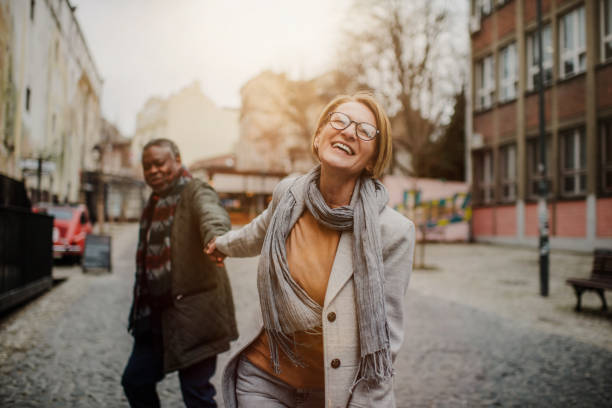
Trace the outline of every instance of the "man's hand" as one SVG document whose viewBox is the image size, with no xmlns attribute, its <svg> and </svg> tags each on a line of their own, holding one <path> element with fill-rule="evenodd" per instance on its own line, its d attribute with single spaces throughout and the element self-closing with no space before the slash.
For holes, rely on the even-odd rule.
<svg viewBox="0 0 612 408">
<path fill-rule="evenodd" d="M 218 266 L 223 266 L 226 255 L 224 254 L 216 248 L 215 239 L 217 238 L 213 238 L 212 240 L 208 242 L 203 250 L 204 253 L 208 255 L 211 260 Z"/>
</svg>

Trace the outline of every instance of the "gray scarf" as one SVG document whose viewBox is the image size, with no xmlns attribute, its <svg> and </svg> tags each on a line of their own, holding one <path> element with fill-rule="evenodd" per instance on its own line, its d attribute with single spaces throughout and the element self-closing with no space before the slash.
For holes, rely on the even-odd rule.
<svg viewBox="0 0 612 408">
<path fill-rule="evenodd" d="M 340 231 L 353 231 L 353 259 L 354 281 L 361 357 L 359 370 L 353 386 L 362 380 L 380 382 L 392 376 L 393 371 L 389 343 L 389 331 L 384 302 L 382 247 L 379 226 L 379 215 L 388 201 L 388 194 L 382 183 L 365 176 L 360 178 L 356 184 L 357 196 L 351 205 L 332 209 L 325 202 L 317 185 L 320 175 L 320 165 L 305 175 L 305 205 L 319 223 L 329 228 Z M 293 227 L 291 221 L 296 202 L 290 188 L 281 198 L 270 221 L 263 244 L 258 270 L 258 288 L 263 317 L 263 323 L 269 340 L 270 352 L 275 372 L 280 373 L 278 347 L 282 350 L 295 365 L 304 366 L 292 348 L 294 344 L 293 334 L 298 331 L 321 333 L 322 307 L 316 302 L 294 281 L 289 272 L 285 243 Z"/>
</svg>

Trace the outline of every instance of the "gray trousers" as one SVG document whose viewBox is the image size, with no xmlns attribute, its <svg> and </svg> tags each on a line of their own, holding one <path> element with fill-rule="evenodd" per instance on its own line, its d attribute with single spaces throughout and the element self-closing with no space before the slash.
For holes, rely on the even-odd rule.
<svg viewBox="0 0 612 408">
<path fill-rule="evenodd" d="M 298 389 L 294 388 L 250 363 L 245 357 L 241 356 L 237 368 L 236 392 L 238 408 L 325 408 L 325 396 L 324 390 L 318 389 Z"/>
</svg>

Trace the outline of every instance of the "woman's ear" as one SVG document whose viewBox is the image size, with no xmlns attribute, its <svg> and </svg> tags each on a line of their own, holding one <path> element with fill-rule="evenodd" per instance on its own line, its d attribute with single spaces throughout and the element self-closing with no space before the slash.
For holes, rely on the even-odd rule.
<svg viewBox="0 0 612 408">
<path fill-rule="evenodd" d="M 315 150 L 318 154 L 319 142 L 319 135 L 317 134 L 314 139 L 314 142 L 313 142 Z"/>
</svg>

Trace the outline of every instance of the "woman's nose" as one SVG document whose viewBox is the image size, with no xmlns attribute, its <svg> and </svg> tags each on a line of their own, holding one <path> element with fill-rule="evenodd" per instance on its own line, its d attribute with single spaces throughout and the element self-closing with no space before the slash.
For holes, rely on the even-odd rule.
<svg viewBox="0 0 612 408">
<path fill-rule="evenodd" d="M 355 138 L 356 130 L 356 125 L 354 122 L 352 123 L 342 131 L 343 135 L 347 137 L 352 140 Z"/>
</svg>

